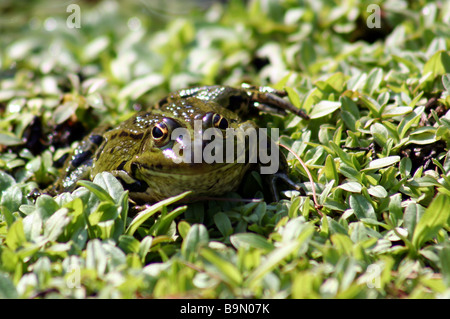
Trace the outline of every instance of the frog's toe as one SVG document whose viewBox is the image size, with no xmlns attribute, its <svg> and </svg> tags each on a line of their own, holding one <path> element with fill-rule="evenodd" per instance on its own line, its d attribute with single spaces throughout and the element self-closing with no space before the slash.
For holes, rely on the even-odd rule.
<svg viewBox="0 0 450 319">
<path fill-rule="evenodd" d="M 270 106 L 270 108 L 277 109 L 277 114 L 280 111 L 284 112 L 288 111 L 307 120 L 311 119 L 304 111 L 296 107 L 284 99 L 282 98 L 287 95 L 286 92 L 272 89 L 267 87 L 252 87 L 249 89 L 247 89 L 251 100 L 256 107 L 258 103 L 264 105 Z"/>
<path fill-rule="evenodd" d="M 275 200 L 275 201 L 279 201 L 279 192 L 277 184 L 277 180 L 281 180 L 294 190 L 298 191 L 303 195 L 305 195 L 305 191 L 303 190 L 299 184 L 297 184 L 289 178 L 289 176 L 285 173 L 279 172 L 270 176 L 270 190 L 272 195 Z"/>
<path fill-rule="evenodd" d="M 287 114 L 287 112 L 283 109 L 276 108 L 271 106 L 267 104 L 263 104 L 258 102 L 255 102 L 254 105 L 258 110 L 265 113 L 278 115 L 282 116 L 286 116 Z"/>
</svg>

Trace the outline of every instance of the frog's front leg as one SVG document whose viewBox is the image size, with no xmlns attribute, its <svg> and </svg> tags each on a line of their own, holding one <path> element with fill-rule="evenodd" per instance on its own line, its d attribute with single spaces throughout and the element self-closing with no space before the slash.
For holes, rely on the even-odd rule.
<svg viewBox="0 0 450 319">
<path fill-rule="evenodd" d="M 105 126 L 100 126 L 82 140 L 65 161 L 60 178 L 56 181 L 54 185 L 50 185 L 44 192 L 54 195 L 62 191 L 72 191 L 75 189 L 77 181 L 84 179 L 89 179 L 90 174 L 95 154 L 103 141 L 103 134 L 108 128 Z"/>
<path fill-rule="evenodd" d="M 275 202 L 279 202 L 279 189 L 277 183 L 280 180 L 287 184 L 288 185 L 293 189 L 302 193 L 304 193 L 300 185 L 296 184 L 295 182 L 290 179 L 286 172 L 282 171 L 277 172 L 277 173 L 270 175 L 267 176 L 266 179 L 269 186 L 270 192 Z"/>
</svg>

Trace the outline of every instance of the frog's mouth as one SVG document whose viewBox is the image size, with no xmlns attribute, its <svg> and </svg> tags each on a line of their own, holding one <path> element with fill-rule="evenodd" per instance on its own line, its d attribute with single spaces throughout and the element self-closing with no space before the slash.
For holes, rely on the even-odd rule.
<svg viewBox="0 0 450 319">
<path fill-rule="evenodd" d="M 172 196 L 175 196 L 189 190 L 194 192 L 182 201 L 187 202 L 196 200 L 195 198 L 203 196 L 219 196 L 224 193 L 236 190 L 246 172 L 251 164 L 245 163 L 225 163 L 219 167 L 215 165 L 205 165 L 213 168 L 211 169 L 195 170 L 189 169 L 173 171 L 166 169 L 157 171 L 153 168 L 142 165 L 136 170 L 136 177 L 139 182 L 137 184 L 141 189 L 132 191 L 129 187 L 130 193 L 130 197 L 137 201 L 148 202 L 156 202 Z"/>
<path fill-rule="evenodd" d="M 196 176 L 214 174 L 220 174 L 227 171 L 231 170 L 235 167 L 240 166 L 244 166 L 251 165 L 248 163 L 240 163 L 235 162 L 231 163 L 216 163 L 212 164 L 202 163 L 183 163 L 177 164 L 171 163 L 171 165 L 167 166 L 160 165 L 156 164 L 148 165 L 141 163 L 136 163 L 139 171 L 142 175 L 153 176 Z"/>
</svg>

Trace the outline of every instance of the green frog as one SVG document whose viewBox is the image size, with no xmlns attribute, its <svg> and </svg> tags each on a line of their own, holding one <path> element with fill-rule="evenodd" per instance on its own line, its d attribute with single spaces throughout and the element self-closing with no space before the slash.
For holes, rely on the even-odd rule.
<svg viewBox="0 0 450 319">
<path fill-rule="evenodd" d="M 246 172 L 258 168 L 260 164 L 247 161 L 239 161 L 234 157 L 232 161 L 220 161 L 209 163 L 202 161 L 180 161 L 180 157 L 196 148 L 186 148 L 187 140 L 173 134 L 176 129 L 183 129 L 193 137 L 198 129 L 194 122 L 201 123 L 201 130 L 212 129 L 226 142 L 228 129 L 258 128 L 247 118 L 261 111 L 284 114 L 288 111 L 308 120 L 307 115 L 284 99 L 285 92 L 266 87 L 256 87 L 244 85 L 240 88 L 216 85 L 190 88 L 174 92 L 163 98 L 148 111 L 141 111 L 114 128 L 104 126 L 97 128 L 83 140 L 66 161 L 62 176 L 56 185 L 59 190 L 72 191 L 79 179 L 93 179 L 99 172 L 109 172 L 119 179 L 129 194 L 130 199 L 138 203 L 153 203 L 181 193 L 191 189 L 192 193 L 185 201 L 193 201 L 207 197 L 216 197 L 228 192 L 237 190 Z M 299 188 L 287 177 L 287 163 L 281 152 L 277 149 L 280 164 L 277 172 L 268 177 L 271 191 L 277 201 L 278 197 L 274 181 L 280 178 L 295 188 Z M 211 141 L 202 140 L 200 147 L 203 151 Z M 275 143 L 269 139 L 268 144 Z M 250 150 L 246 146 L 245 153 Z"/>
</svg>

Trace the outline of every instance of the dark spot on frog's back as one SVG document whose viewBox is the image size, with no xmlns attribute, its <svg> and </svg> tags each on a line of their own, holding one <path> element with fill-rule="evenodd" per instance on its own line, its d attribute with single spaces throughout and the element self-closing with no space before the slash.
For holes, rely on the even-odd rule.
<svg viewBox="0 0 450 319">
<path fill-rule="evenodd" d="M 156 104 L 156 108 L 160 108 L 164 105 L 167 104 L 168 100 L 168 97 L 166 97 L 162 99 Z"/>
<path fill-rule="evenodd" d="M 138 167 L 138 164 L 136 162 L 132 162 L 130 168 L 131 166 L 131 171 L 133 176 L 137 175 L 136 174 L 136 171 Z"/>
<path fill-rule="evenodd" d="M 237 111 L 240 110 L 244 103 L 244 101 L 242 97 L 237 95 L 234 95 L 229 97 L 229 105 L 226 107 L 233 111 Z"/>
<path fill-rule="evenodd" d="M 136 134 L 130 133 L 129 136 L 134 139 L 138 140 L 142 139 L 142 138 L 144 134 L 142 133 Z"/>
<path fill-rule="evenodd" d="M 103 136 L 99 135 L 93 135 L 89 136 L 89 138 L 90 141 L 98 146 L 102 143 L 103 139 Z"/>
<path fill-rule="evenodd" d="M 129 137 L 133 139 L 138 140 L 142 139 L 143 135 L 144 135 L 143 133 L 139 133 L 137 134 L 126 131 L 121 131 L 118 136 L 121 137 Z"/>
<path fill-rule="evenodd" d="M 123 161 L 118 165 L 117 170 L 121 171 L 119 170 L 123 170 L 124 167 L 127 162 L 128 161 Z"/>
<path fill-rule="evenodd" d="M 105 147 L 106 143 L 104 143 L 97 151 L 95 154 L 96 154 L 95 156 L 95 160 L 98 161 Z"/>
<path fill-rule="evenodd" d="M 82 164 L 88 159 L 92 156 L 92 152 L 89 150 L 87 151 L 81 152 L 78 154 L 74 155 L 72 160 L 71 163 L 74 167 L 78 167 Z"/>
</svg>

